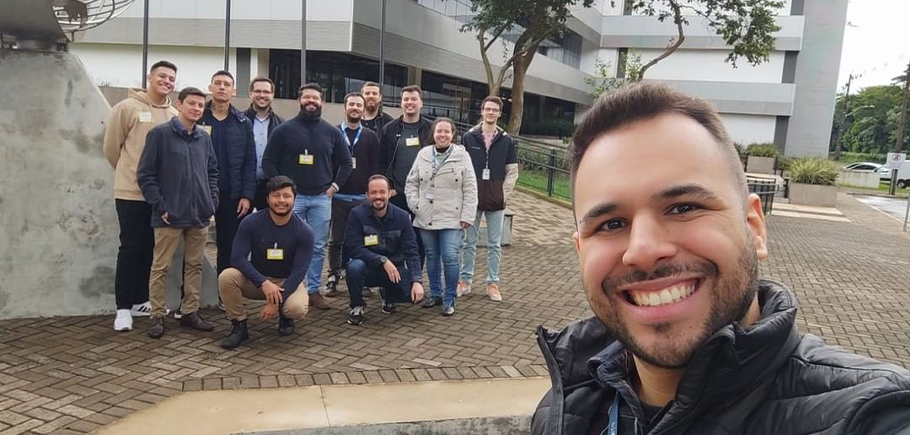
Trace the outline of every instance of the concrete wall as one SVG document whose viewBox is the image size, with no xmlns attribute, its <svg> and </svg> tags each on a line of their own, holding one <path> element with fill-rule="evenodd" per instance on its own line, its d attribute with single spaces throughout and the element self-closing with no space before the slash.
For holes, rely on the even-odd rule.
<svg viewBox="0 0 910 435">
<path fill-rule="evenodd" d="M 857 187 L 861 187 L 877 189 L 880 183 L 880 176 L 877 172 L 841 170 L 837 180 L 838 184 Z"/>
<path fill-rule="evenodd" d="M 0 111 L 0 223 L 0 277 L 0 318 L 84 314 L 114 310 L 113 289 L 118 230 L 112 191 L 112 170 L 100 151 L 109 106 L 75 57 L 65 53 L 46 53 L 0 50 L 0 89 L 6 100 Z"/>
</svg>

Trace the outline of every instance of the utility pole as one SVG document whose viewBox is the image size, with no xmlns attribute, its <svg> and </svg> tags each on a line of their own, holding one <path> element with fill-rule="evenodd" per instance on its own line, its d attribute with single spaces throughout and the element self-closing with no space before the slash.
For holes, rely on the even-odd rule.
<svg viewBox="0 0 910 435">
<path fill-rule="evenodd" d="M 852 73 L 848 76 L 848 81 L 846 85 L 846 90 L 844 98 L 844 104 L 843 111 L 835 143 L 834 157 L 833 160 L 838 161 L 840 160 L 842 148 L 842 139 L 846 125 L 846 117 L 849 110 L 849 99 L 851 83 L 854 78 Z"/>
<path fill-rule="evenodd" d="M 902 103 L 896 140 L 894 150 L 895 153 L 900 153 L 903 146 L 903 138 L 906 114 L 908 103 L 908 88 L 910 88 L 910 61 L 904 74 L 904 83 L 902 93 Z M 892 169 L 891 182 L 889 188 L 889 194 L 894 196 L 896 187 L 898 173 L 898 169 Z"/>
<path fill-rule="evenodd" d="M 231 0 L 226 0 L 225 25 L 224 50 L 223 61 L 224 59 L 224 70 L 229 72 L 230 60 L 230 39 L 231 11 Z"/>
<path fill-rule="evenodd" d="M 301 49 L 300 54 L 301 58 L 300 67 L 300 84 L 301 86 L 307 83 L 306 68 L 306 62 L 307 40 L 306 34 L 307 24 L 307 0 L 301 0 L 302 11 L 301 18 Z"/>
</svg>

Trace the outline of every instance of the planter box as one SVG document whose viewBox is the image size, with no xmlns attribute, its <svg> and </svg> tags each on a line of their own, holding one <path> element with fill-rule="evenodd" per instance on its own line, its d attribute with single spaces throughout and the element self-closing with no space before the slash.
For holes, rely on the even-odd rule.
<svg viewBox="0 0 910 435">
<path fill-rule="evenodd" d="M 774 174 L 775 163 L 776 159 L 772 157 L 764 157 L 748 156 L 746 172 L 752 173 L 769 174 Z"/>
<path fill-rule="evenodd" d="M 794 183 L 790 183 L 789 192 L 789 200 L 790 204 L 826 207 L 833 207 L 836 205 L 837 193 L 838 190 L 836 186 L 813 185 Z"/>
<path fill-rule="evenodd" d="M 878 189 L 880 181 L 880 176 L 877 172 L 869 171 L 863 171 L 841 170 L 837 182 L 840 184 L 851 186 Z"/>
</svg>

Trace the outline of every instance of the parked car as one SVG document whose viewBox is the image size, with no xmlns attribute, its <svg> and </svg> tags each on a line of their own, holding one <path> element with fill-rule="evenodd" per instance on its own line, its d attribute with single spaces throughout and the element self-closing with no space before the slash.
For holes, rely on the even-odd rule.
<svg viewBox="0 0 910 435">
<path fill-rule="evenodd" d="M 881 181 L 885 181 L 890 182 L 891 171 L 884 165 L 872 162 L 858 162 L 845 166 L 843 169 L 845 170 L 862 171 L 873 171 L 879 174 Z"/>
</svg>

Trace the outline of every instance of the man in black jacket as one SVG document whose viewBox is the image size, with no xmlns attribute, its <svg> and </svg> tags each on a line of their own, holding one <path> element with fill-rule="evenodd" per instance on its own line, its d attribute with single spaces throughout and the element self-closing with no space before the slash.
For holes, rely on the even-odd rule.
<svg viewBox="0 0 910 435">
<path fill-rule="evenodd" d="M 390 186 L 389 180 L 382 175 L 375 175 L 369 178 L 368 187 L 369 204 L 361 204 L 352 210 L 348 222 L 344 248 L 345 256 L 348 260 L 346 267 L 351 310 L 347 324 L 358 325 L 363 323 L 365 305 L 362 293 L 365 286 L 381 286 L 382 312 L 389 315 L 395 312 L 395 303 L 411 302 L 415 304 L 423 300 L 424 290 L 421 283 L 422 277 L 421 266 L 416 241 L 417 237 L 407 213 L 389 202 Z"/>
<path fill-rule="evenodd" d="M 717 113 L 708 103 L 656 83 L 632 85 L 597 101 L 575 132 L 572 179 L 576 232 L 574 236 L 586 296 L 596 317 L 573 324 L 559 333 L 538 329 L 538 340 L 554 384 L 533 416 L 531 434 L 910 434 L 910 371 L 825 345 L 817 336 L 799 334 L 794 323 L 797 307 L 794 294 L 780 283 L 758 279 L 758 261 L 767 257 L 767 232 L 759 198 L 749 192 L 738 156 Z"/>
<path fill-rule="evenodd" d="M 362 122 L 363 126 L 371 130 L 379 136 L 384 126 L 394 120 L 391 116 L 382 111 L 382 103 L 383 97 L 381 89 L 378 83 L 369 81 L 364 83 L 361 89 L 361 93 L 364 98 L 364 110 Z"/>
<path fill-rule="evenodd" d="M 322 88 L 313 82 L 299 87 L 300 114 L 277 128 L 269 139 L 263 159 L 263 171 L 268 178 L 284 174 L 294 181 L 298 189 L 298 194 L 295 199 L 294 212 L 311 226 L 314 234 L 314 250 L 307 274 L 307 288 L 310 306 L 323 310 L 331 308 L 320 293 L 321 277 L 330 222 L 332 197 L 347 180 L 353 170 L 351 156 L 339 128 L 322 119 Z"/>
<path fill-rule="evenodd" d="M 256 172 L 257 178 L 252 206 L 258 210 L 268 209 L 266 187 L 269 180 L 262 170 L 262 159 L 270 134 L 285 120 L 272 110 L 271 104 L 274 97 L 274 82 L 267 77 L 257 76 L 251 81 L 250 88 L 251 105 L 243 114 L 251 121 L 257 161 Z"/>
<path fill-rule="evenodd" d="M 217 255 L 217 270 L 219 274 L 230 265 L 231 251 L 233 242 L 240 220 L 251 211 L 256 179 L 256 154 L 252 128 L 249 119 L 231 104 L 231 98 L 236 94 L 233 75 L 226 71 L 218 71 L 212 77 L 209 87 L 211 100 L 198 124 L 211 136 L 218 162 L 219 175 L 220 204 L 215 214 Z"/>
<path fill-rule="evenodd" d="M 432 137 L 431 121 L 421 116 L 422 102 L 422 91 L 418 86 L 412 85 L 402 88 L 401 95 L 402 116 L 385 125 L 380 136 L 380 169 L 392 182 L 391 203 L 406 211 L 413 217 L 413 212 L 409 209 L 405 195 L 405 181 L 420 149 L 429 144 Z M 418 236 L 418 245 L 422 263 L 425 256 L 421 239 Z"/>
<path fill-rule="evenodd" d="M 166 277 L 180 238 L 185 240 L 184 284 L 181 324 L 203 331 L 214 330 L 198 314 L 201 285 L 201 270 L 208 225 L 219 204 L 218 179 L 218 164 L 210 137 L 195 125 L 202 115 L 205 104 L 205 95 L 199 90 L 191 87 L 182 89 L 178 96 L 177 108 L 180 114 L 169 122 L 155 127 L 149 132 L 137 171 L 137 179 L 143 195 L 153 210 L 151 224 L 155 233 L 155 244 L 150 279 L 151 324 L 148 333 L 151 338 L 160 338 L 164 332 Z"/>
</svg>

